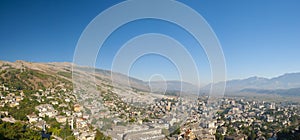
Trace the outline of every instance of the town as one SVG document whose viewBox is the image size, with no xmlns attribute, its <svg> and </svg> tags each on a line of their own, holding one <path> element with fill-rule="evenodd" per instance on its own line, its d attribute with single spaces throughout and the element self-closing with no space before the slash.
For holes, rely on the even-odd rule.
<svg viewBox="0 0 300 140">
<path fill-rule="evenodd" d="M 2 65 L 1 78 L 0 93 L 1 134 L 2 133 L 12 139 L 17 137 L 21 139 L 27 135 L 34 135 L 36 139 L 44 138 L 59 139 L 81 139 L 91 140 L 95 139 L 132 140 L 144 139 L 181 140 L 245 140 L 249 139 L 260 140 L 274 140 L 289 137 L 289 139 L 295 139 L 299 138 L 300 114 L 300 104 L 296 102 L 283 101 L 279 100 L 266 100 L 257 98 L 228 96 L 222 97 L 211 97 L 207 95 L 165 95 L 132 89 L 112 86 L 107 82 L 102 81 L 97 87 L 97 91 L 91 92 L 83 88 L 75 89 L 71 88 L 69 81 L 56 77 L 52 77 L 39 71 L 24 68 L 16 69 L 8 65 Z M 41 88 L 32 88 L 31 85 L 25 86 L 31 78 L 38 78 L 39 84 L 34 85 Z M 3 128 L 11 125 L 15 125 L 20 126 L 20 132 L 7 131 Z M 52 83 L 46 88 L 47 83 L 41 83 L 43 79 L 52 79 Z M 66 76 L 68 74 L 59 72 L 60 75 Z M 23 76 L 27 76 L 22 80 L 18 79 Z"/>
</svg>

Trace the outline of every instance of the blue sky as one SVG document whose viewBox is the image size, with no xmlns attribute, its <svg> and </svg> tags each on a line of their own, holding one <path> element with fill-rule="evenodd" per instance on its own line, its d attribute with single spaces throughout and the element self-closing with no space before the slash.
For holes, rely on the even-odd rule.
<svg viewBox="0 0 300 140">
<path fill-rule="evenodd" d="M 182 0 L 182 2 L 191 7 L 201 14 L 208 22 L 216 34 L 222 46 L 226 60 L 227 68 L 227 79 L 246 78 L 252 76 L 274 77 L 284 73 L 295 72 L 300 72 L 300 67 L 299 63 L 300 57 L 300 2 L 296 0 L 255 0 L 249 1 L 233 0 L 221 1 L 211 0 L 207 1 L 201 0 L 192 0 L 186 1 Z M 10 0 L 0 0 L 0 59 L 9 61 L 22 60 L 36 62 L 60 62 L 65 61 L 72 62 L 74 51 L 78 40 L 82 32 L 91 20 L 102 11 L 121 1 L 106 0 L 96 1 L 85 1 L 35 0 L 24 1 Z M 190 51 L 192 55 L 197 61 L 197 65 L 204 82 L 210 81 L 210 70 L 208 62 L 204 52 L 191 37 L 188 33 L 176 26 L 163 21 L 146 19 L 129 24 L 117 30 L 105 43 L 98 56 L 96 67 L 109 69 L 113 57 L 116 52 L 125 41 L 137 35 L 152 32 L 170 35 L 178 40 Z M 177 79 L 176 68 L 169 60 L 158 56 L 148 55 L 138 60 L 133 66 L 130 75 L 139 78 L 146 80 L 154 73 L 163 73 L 167 79 Z"/>
</svg>

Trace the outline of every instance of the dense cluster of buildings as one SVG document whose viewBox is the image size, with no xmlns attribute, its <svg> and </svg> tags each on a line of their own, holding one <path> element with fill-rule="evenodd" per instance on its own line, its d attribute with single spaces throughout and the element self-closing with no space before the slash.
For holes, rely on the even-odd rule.
<svg viewBox="0 0 300 140">
<path fill-rule="evenodd" d="M 110 115 L 104 117 L 111 120 L 112 122 L 110 126 L 106 131 L 112 138 L 117 140 L 122 139 L 150 139 L 165 138 L 177 140 L 178 139 L 196 139 L 215 140 L 217 136 L 224 139 L 236 139 L 240 140 L 247 139 L 251 135 L 257 139 L 276 139 L 276 134 L 284 128 L 300 125 L 298 121 L 293 122 L 293 118 L 299 119 L 300 109 L 299 111 L 300 105 L 286 102 L 279 102 L 275 103 L 275 101 L 270 102 L 259 100 L 255 100 L 240 98 L 229 97 L 214 99 L 208 99 L 208 97 L 200 97 L 196 100 L 190 100 L 185 98 L 169 96 L 165 96 L 164 98 L 155 100 L 155 104 L 147 106 L 145 105 L 146 110 L 142 111 L 139 109 L 132 110 L 130 103 L 125 103 L 120 99 L 113 101 L 105 102 L 104 105 L 114 109 L 110 109 Z M 126 117 L 120 117 L 124 112 Z M 133 117 L 135 121 L 130 122 Z M 175 132 L 178 127 L 180 131 Z M 120 104 L 125 106 L 119 106 Z"/>
<path fill-rule="evenodd" d="M 13 88 L 7 87 L 1 84 L 0 90 L 0 94 L 1 100 L 0 98 L 1 107 L 7 106 L 19 108 L 19 104 L 24 98 L 28 98 L 31 100 L 35 100 L 40 104 L 33 107 L 37 112 L 31 112 L 26 115 L 28 120 L 28 124 L 33 128 L 42 129 L 45 127 L 50 129 L 51 125 L 47 123 L 47 119 L 45 118 L 55 119 L 59 124 L 63 125 L 68 124 L 74 135 L 77 139 L 87 139 L 94 140 L 96 131 L 92 130 L 88 124 L 88 115 L 82 113 L 82 105 L 76 104 L 76 98 L 72 92 L 68 89 L 64 88 L 64 85 L 59 85 L 55 88 L 49 88 L 44 90 L 40 89 L 34 94 L 30 95 L 32 97 L 27 97 L 22 91 L 18 91 Z M 8 111 L 1 111 L 2 121 L 5 121 L 13 123 L 18 121 L 10 115 Z M 56 136 L 56 138 L 60 138 Z"/>
<path fill-rule="evenodd" d="M 300 105 L 286 102 L 269 102 L 265 101 L 231 97 L 211 99 L 205 96 L 189 98 L 170 96 L 163 96 L 154 100 L 154 104 L 136 104 L 134 100 L 123 99 L 109 88 L 102 88 L 101 94 L 82 94 L 80 105 L 77 99 L 76 94 L 83 91 L 74 91 L 64 88 L 64 85 L 59 85 L 55 88 L 41 89 L 28 97 L 21 91 L 17 91 L 12 88 L 0 85 L 0 106 L 18 107 L 20 102 L 27 98 L 37 101 L 39 103 L 35 108 L 36 112 L 27 113 L 28 122 L 31 126 L 36 128 L 51 127 L 46 118 L 51 118 L 56 120 L 57 123 L 69 125 L 73 135 L 78 139 L 94 139 L 96 133 L 95 129 L 91 129 L 91 125 L 102 130 L 113 139 L 117 140 L 124 139 L 129 140 L 148 139 L 195 140 L 193 139 L 210 140 L 214 140 L 218 137 L 222 139 L 235 140 L 241 140 L 246 139 L 251 135 L 258 139 L 276 139 L 276 134 L 284 128 L 300 125 L 298 121 L 300 112 Z M 16 120 L 10 115 L 8 111 L 1 111 L 2 120 L 14 123 Z"/>
</svg>

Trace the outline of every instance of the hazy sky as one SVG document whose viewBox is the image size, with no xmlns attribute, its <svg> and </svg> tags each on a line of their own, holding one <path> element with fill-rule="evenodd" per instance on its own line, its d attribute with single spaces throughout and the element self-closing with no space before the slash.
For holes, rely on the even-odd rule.
<svg viewBox="0 0 300 140">
<path fill-rule="evenodd" d="M 254 76 L 272 77 L 285 73 L 300 71 L 300 2 L 297 0 L 250 0 L 252 1 L 234 0 L 219 1 L 213 0 L 182 0 L 182 2 L 191 7 L 201 14 L 208 22 L 218 37 L 223 49 L 226 60 L 227 68 L 227 79 L 243 78 Z M 122 1 L 103 0 L 97 1 L 83 1 L 74 0 L 70 1 L 52 0 L 32 0 L 27 1 L 13 0 L 0 0 L 0 59 L 9 61 L 22 60 L 37 62 L 58 62 L 65 61 L 72 62 L 76 44 L 82 32 L 90 21 L 102 11 Z M 129 23 L 117 30 L 105 43 L 99 53 L 96 66 L 105 69 L 109 69 L 113 57 L 123 43 L 135 36 L 140 34 L 152 32 L 165 34 L 173 37 L 183 44 L 189 50 L 196 61 L 199 69 L 200 75 L 204 82 L 208 81 L 210 77 L 210 69 L 207 59 L 203 50 L 187 32 L 177 26 L 166 22 L 152 19 L 145 19 L 133 23 Z M 177 79 L 176 67 L 167 59 L 153 55 L 147 55 L 138 60 L 133 66 L 130 75 L 144 80 L 149 79 L 152 74 L 156 73 L 160 73 L 164 74 L 166 79 Z"/>
</svg>

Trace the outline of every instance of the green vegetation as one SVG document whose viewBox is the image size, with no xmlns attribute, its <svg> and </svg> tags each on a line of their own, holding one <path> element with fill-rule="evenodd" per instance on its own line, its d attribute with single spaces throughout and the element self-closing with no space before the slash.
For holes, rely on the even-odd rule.
<svg viewBox="0 0 300 140">
<path fill-rule="evenodd" d="M 300 138 L 300 132 L 299 130 L 296 132 L 292 130 L 287 129 L 283 129 L 282 131 L 277 134 L 278 138 L 278 140 L 299 140 Z"/>
<path fill-rule="evenodd" d="M 137 120 L 134 118 L 130 118 L 129 121 L 131 123 L 135 122 Z"/>
<path fill-rule="evenodd" d="M 37 113 L 36 109 L 35 111 L 35 106 L 39 105 L 38 104 L 38 102 L 34 100 L 31 101 L 27 98 L 26 98 L 20 102 L 19 105 L 20 106 L 15 107 L 11 107 L 5 106 L 4 108 L 0 108 L 3 111 L 8 111 L 9 114 L 17 120 L 19 120 L 26 121 L 27 119 L 26 115 L 30 114 L 34 112 Z"/>
<path fill-rule="evenodd" d="M 224 136 L 218 133 L 216 133 L 215 136 L 216 140 L 224 140 Z"/>
<path fill-rule="evenodd" d="M 27 128 L 27 126 L 19 122 L 13 123 L 6 122 L 0 121 L 0 139 L 4 139 L 11 140 L 15 139 L 22 140 L 37 140 L 41 139 L 41 137 L 40 132 L 33 130 L 29 128 Z"/>
<path fill-rule="evenodd" d="M 60 128 L 61 126 L 61 124 L 57 122 L 55 118 L 50 118 L 47 116 L 45 116 L 44 119 L 47 123 L 48 124 L 49 124 L 51 128 Z"/>
<path fill-rule="evenodd" d="M 72 73 L 70 72 L 66 72 L 60 71 L 58 72 L 57 73 L 57 74 L 63 76 L 67 78 L 72 78 Z"/>
<path fill-rule="evenodd" d="M 173 135 L 177 135 L 181 133 L 180 128 L 179 126 L 176 130 L 175 128 L 175 131 L 170 134 L 171 138 Z"/>
<path fill-rule="evenodd" d="M 21 90 L 28 89 L 26 90 L 40 89 L 45 88 L 45 87 L 45 83 L 48 83 L 47 85 L 51 85 L 48 82 L 50 81 L 54 81 L 55 79 L 55 77 L 48 75 L 36 70 L 28 69 L 25 70 L 10 68 L 3 71 L 1 73 L 2 75 L 0 76 L 3 76 L 1 81 L 5 81 L 5 85 L 16 89 L 17 90 Z M 44 83 L 41 82 L 46 82 Z"/>
<path fill-rule="evenodd" d="M 68 120 L 67 120 L 65 125 L 64 125 L 63 129 L 61 129 L 59 136 L 62 138 L 72 140 L 70 139 L 75 139 L 74 135 L 73 137 L 72 135 L 72 131 L 69 124 L 68 125 Z"/>
<path fill-rule="evenodd" d="M 112 138 L 104 135 L 104 134 L 97 129 L 96 131 L 96 135 L 95 140 L 112 140 Z"/>
</svg>

